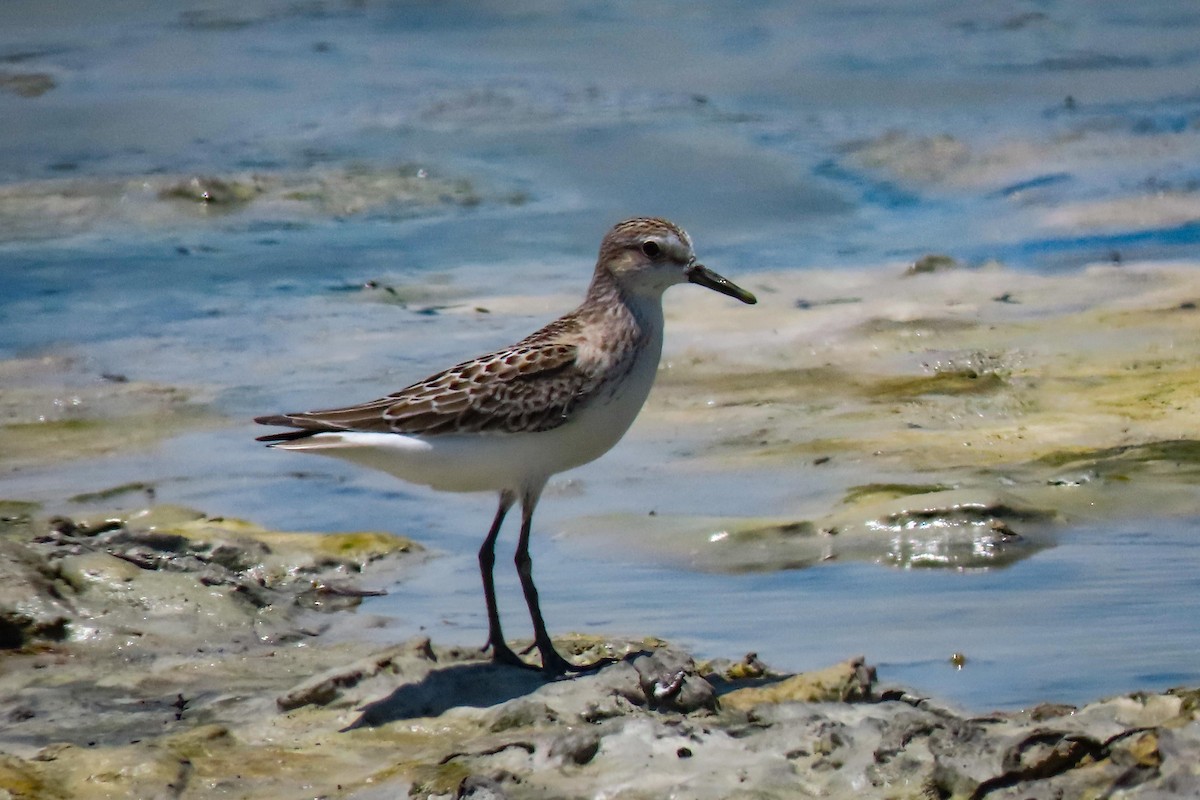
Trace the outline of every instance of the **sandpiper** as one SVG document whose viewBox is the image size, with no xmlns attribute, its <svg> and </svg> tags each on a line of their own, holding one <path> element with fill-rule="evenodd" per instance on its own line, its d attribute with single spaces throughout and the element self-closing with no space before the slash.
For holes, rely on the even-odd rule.
<svg viewBox="0 0 1200 800">
<path fill-rule="evenodd" d="M 672 222 L 656 218 L 634 218 L 615 225 L 603 238 L 591 284 L 582 305 L 513 345 L 464 362 L 380 399 L 344 408 L 258 417 L 255 422 L 293 428 L 258 438 L 274 447 L 337 457 L 393 474 L 404 480 L 448 491 L 498 491 L 500 504 L 478 555 L 485 596 L 489 630 L 487 644 L 495 661 L 537 669 L 508 647 L 503 634 L 493 586 L 494 547 L 505 516 L 515 502 L 521 502 L 522 522 L 514 561 L 530 614 L 542 670 L 553 676 L 592 668 L 567 662 L 554 648 L 541 614 L 528 547 L 533 511 L 550 476 L 596 459 L 615 445 L 631 425 L 649 393 L 660 360 L 664 322 L 661 298 L 666 288 L 681 282 L 695 283 L 753 305 L 756 297 L 696 261 L 690 236 Z"/>
</svg>

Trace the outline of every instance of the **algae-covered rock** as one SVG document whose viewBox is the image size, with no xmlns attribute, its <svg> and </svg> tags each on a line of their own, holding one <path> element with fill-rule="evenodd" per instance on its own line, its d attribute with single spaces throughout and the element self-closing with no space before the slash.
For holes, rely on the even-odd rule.
<svg viewBox="0 0 1200 800">
<path fill-rule="evenodd" d="M 30 535 L 36 514 L 41 510 L 41 504 L 33 501 L 9 500 L 0 500 L 0 538 L 11 538 L 15 540 L 19 540 Z"/>
<path fill-rule="evenodd" d="M 79 533 L 100 535 L 99 544 L 136 547 L 141 544 L 159 553 L 154 558 L 195 557 L 206 563 L 215 563 L 239 572 L 251 572 L 268 586 L 294 579 L 297 575 L 331 570 L 344 573 L 358 572 L 375 560 L 389 555 L 422 550 L 419 544 L 394 534 L 370 531 L 329 533 L 284 532 L 270 530 L 249 521 L 226 517 L 213 517 L 193 509 L 165 504 L 130 511 L 96 512 L 80 516 L 72 522 Z"/>
<path fill-rule="evenodd" d="M 1120 792 L 1126 797 L 1185 796 L 1199 785 L 1193 767 L 1200 750 L 1196 712 L 1181 693 L 1114 698 L 1081 708 L 967 716 L 891 689 L 874 689 L 874 670 L 860 658 L 802 675 L 779 675 L 764 664 L 758 675 L 702 677 L 686 652 L 609 639 L 604 649 L 629 655 L 597 671 L 549 683 L 536 672 L 492 664 L 485 652 L 437 646 L 424 638 L 374 652 L 341 644 L 325 648 L 315 636 L 304 643 L 166 663 L 150 661 L 117 679 L 85 680 L 88 665 L 49 661 L 51 654 L 33 655 L 41 669 L 0 672 L 7 726 L 0 728 L 0 784 L 18 797 L 168 796 L 199 799 L 231 796 L 544 797 L 654 797 L 687 790 L 689 797 L 848 797 L 888 800 L 901 796 L 990 797 L 1082 796 Z M 50 702 L 51 689 L 79 691 L 69 714 Z M 709 701 L 685 702 L 690 686 L 714 688 Z M 319 679 L 296 683 L 302 672 L 320 673 Z M 300 700 L 276 705 L 274 697 Z"/>
<path fill-rule="evenodd" d="M 0 185 L 0 239 L 49 238 L 115 225 L 145 229 L 194 225 L 215 219 L 260 219 L 300 221 L 357 215 L 406 217 L 443 208 L 476 206 L 488 198 L 468 178 L 441 176 L 426 167 L 403 163 L 378 165 L 358 164 L 339 167 L 204 174 L 156 174 L 49 179 Z M 36 87 L 34 81 L 9 80 L 9 90 Z M 506 203 L 521 203 L 520 195 L 502 194 L 493 199 Z M 6 88 L 0 71 L 0 90 Z"/>
<path fill-rule="evenodd" d="M 0 360 L 0 475 L 34 466 L 143 449 L 183 432 L 229 424 L 209 408 L 203 390 L 128 379 L 122 376 L 98 376 L 90 373 L 76 359 L 66 356 Z"/>
<path fill-rule="evenodd" d="M 854 702 L 870 699 L 875 677 L 875 669 L 866 665 L 864 658 L 858 657 L 824 669 L 795 675 L 762 685 L 740 688 L 721 695 L 720 700 L 722 708 L 748 710 L 760 705 L 788 702 Z"/>
<path fill-rule="evenodd" d="M 1006 493 L 959 489 L 912 494 L 876 502 L 867 502 L 867 496 L 859 495 L 860 501 L 840 510 L 821 522 L 825 529 L 835 533 L 832 548 L 839 557 L 863 550 L 871 540 L 887 543 L 885 552 L 876 561 L 900 567 L 924 567 L 977 568 L 1001 566 L 1031 555 L 1049 542 L 1044 537 L 1032 538 L 1030 531 L 1042 531 L 1056 518 L 1053 510 L 1034 507 Z"/>
<path fill-rule="evenodd" d="M 948 180 L 969 163 L 972 156 L 970 149 L 964 142 L 948 134 L 929 136 L 915 136 L 899 130 L 890 130 L 875 138 L 850 142 L 843 145 L 842 150 L 849 162 L 862 169 L 888 173 L 906 181 L 939 183 Z"/>
<path fill-rule="evenodd" d="M 154 484 L 146 481 L 132 481 L 93 491 L 82 492 L 67 499 L 73 503 L 91 503 L 110 500 L 123 495 L 141 493 L 152 497 L 155 491 Z"/>
<path fill-rule="evenodd" d="M 271 531 L 247 521 L 214 517 L 187 508 L 161 505 L 132 511 L 90 514 L 72 519 L 57 517 L 45 522 L 32 541 L 0 540 L 0 607 L 5 646 L 19 646 L 40 639 L 101 643 L 124 640 L 129 646 L 230 637 L 278 635 L 301 610 L 320 607 L 323 598 L 338 598 L 338 608 L 353 607 L 367 592 L 343 584 L 378 559 L 421 550 L 418 545 L 402 537 L 379 532 L 321 534 Z"/>
<path fill-rule="evenodd" d="M 202 203 L 209 206 L 226 207 L 234 207 L 250 202 L 263 191 L 262 186 L 252 177 L 241 181 L 209 177 L 196 176 L 167 186 L 159 191 L 159 196 L 164 199 L 171 199 Z"/>
<path fill-rule="evenodd" d="M 919 275 L 949 270 L 960 268 L 960 264 L 952 257 L 947 255 L 931 253 L 923 256 L 912 263 L 903 274 L 909 276 Z"/>
<path fill-rule="evenodd" d="M 901 568 L 920 567 L 961 569 L 999 567 L 1024 558 L 1051 544 L 1050 531 L 1057 514 L 1051 509 L 1038 507 L 1006 493 L 973 489 L 945 489 L 942 484 L 880 484 L 852 487 L 842 503 L 829 514 L 814 520 L 690 517 L 680 514 L 645 516 L 611 514 L 573 520 L 565 524 L 563 531 L 584 541 L 618 538 L 624 546 L 699 569 L 732 573 L 803 568 L 834 560 L 864 560 Z"/>
<path fill-rule="evenodd" d="M 69 620 L 75 616 L 75 610 L 58 592 L 54 570 L 33 549 L 14 541 L 0 540 L 0 650 L 21 647 L 39 640 L 59 641 L 66 637 Z"/>
<path fill-rule="evenodd" d="M 39 97 L 55 88 L 58 84 L 51 74 L 36 72 L 28 72 L 22 73 L 5 70 L 0 70 L 0 91 L 6 91 L 23 98 L 34 98 Z"/>
<path fill-rule="evenodd" d="M 1150 475 L 1169 475 L 1179 480 L 1200 479 L 1200 439 L 1181 438 L 1097 448 L 1065 448 L 1040 456 L 1038 463 L 1067 473 L 1088 474 L 1096 479 L 1127 480 Z"/>
</svg>

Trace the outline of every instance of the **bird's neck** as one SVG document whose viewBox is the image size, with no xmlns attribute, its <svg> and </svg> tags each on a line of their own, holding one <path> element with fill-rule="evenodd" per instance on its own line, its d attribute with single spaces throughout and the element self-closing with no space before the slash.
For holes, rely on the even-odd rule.
<svg viewBox="0 0 1200 800">
<path fill-rule="evenodd" d="M 606 309 L 611 313 L 612 309 L 621 308 L 627 311 L 640 327 L 653 329 L 661 326 L 662 314 L 662 291 L 654 291 L 643 293 L 634 292 L 619 283 L 610 270 L 598 266 L 595 272 L 583 305 L 585 308 Z"/>
<path fill-rule="evenodd" d="M 601 306 L 614 304 L 614 301 L 624 303 L 625 299 L 620 287 L 610 270 L 598 266 L 595 271 L 585 299 L 585 304 Z"/>
<path fill-rule="evenodd" d="M 583 303 L 574 314 L 585 323 L 581 352 L 591 354 L 583 358 L 599 365 L 600 371 L 627 374 L 631 371 L 643 376 L 645 383 L 636 403 L 639 409 L 652 381 L 661 355 L 664 323 L 661 294 L 639 294 L 622 285 L 606 268 L 598 267 Z M 629 398 L 638 397 L 640 393 L 634 392 Z"/>
</svg>

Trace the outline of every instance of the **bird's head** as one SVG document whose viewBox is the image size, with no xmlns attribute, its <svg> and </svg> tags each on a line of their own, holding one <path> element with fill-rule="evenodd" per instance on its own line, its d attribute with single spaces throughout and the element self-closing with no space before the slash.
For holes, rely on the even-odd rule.
<svg viewBox="0 0 1200 800">
<path fill-rule="evenodd" d="M 667 220 L 658 218 L 633 218 L 617 224 L 606 235 L 601 244 L 598 267 L 607 269 L 621 287 L 638 294 L 659 293 L 677 283 L 692 282 L 750 304 L 757 303 L 755 296 L 696 261 L 691 240 L 685 231 Z"/>
</svg>

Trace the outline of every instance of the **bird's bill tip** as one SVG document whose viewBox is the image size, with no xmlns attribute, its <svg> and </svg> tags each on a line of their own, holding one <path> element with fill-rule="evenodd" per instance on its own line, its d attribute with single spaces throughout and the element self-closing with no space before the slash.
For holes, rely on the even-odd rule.
<svg viewBox="0 0 1200 800">
<path fill-rule="evenodd" d="M 739 300 L 747 304 L 754 304 L 758 301 L 754 294 L 742 288 L 701 264 L 694 264 L 688 269 L 687 276 L 688 281 L 721 293 Z"/>
</svg>

